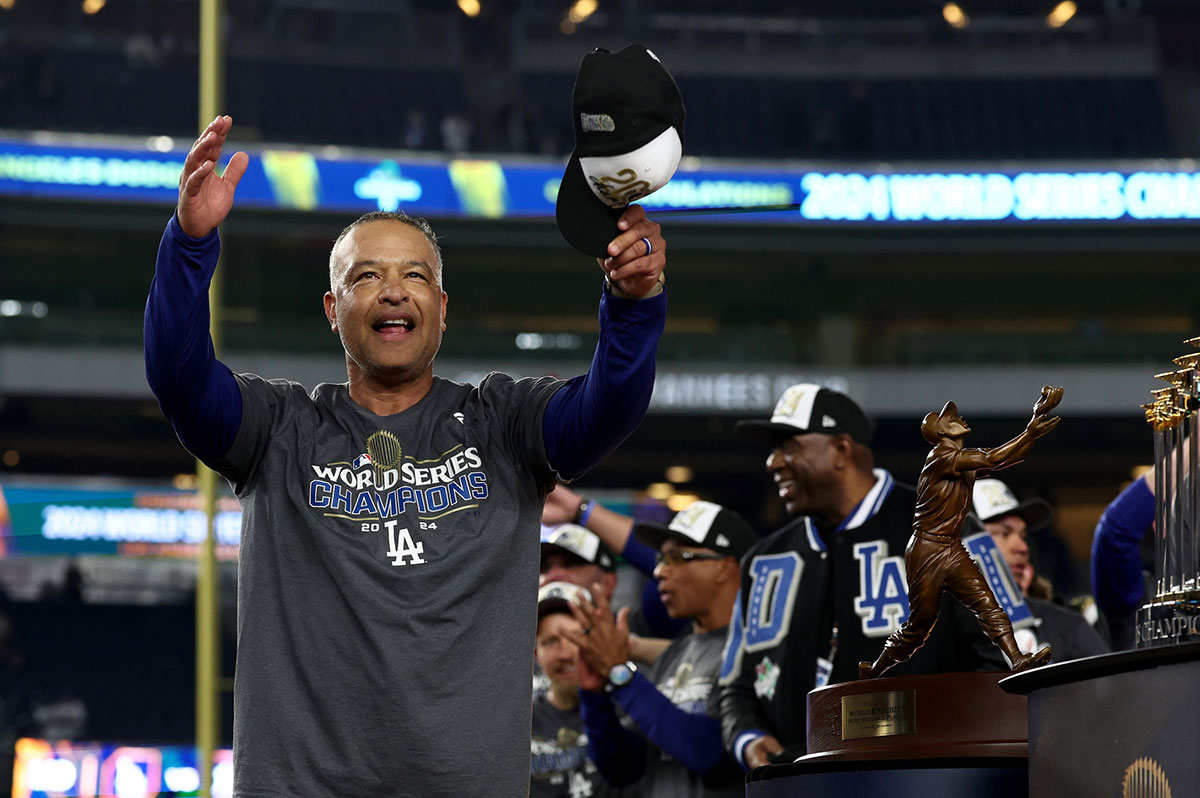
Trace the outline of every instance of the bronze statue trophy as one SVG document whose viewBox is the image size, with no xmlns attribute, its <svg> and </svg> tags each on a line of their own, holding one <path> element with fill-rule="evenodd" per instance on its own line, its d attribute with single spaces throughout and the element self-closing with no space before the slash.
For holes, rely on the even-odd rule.
<svg viewBox="0 0 1200 798">
<path fill-rule="evenodd" d="M 949 592 L 975 614 L 988 637 L 1003 651 L 1015 672 L 1049 663 L 1051 651 L 1048 646 L 1029 654 L 1022 653 L 1015 641 L 1011 622 L 961 541 L 961 527 L 971 507 L 973 485 L 977 476 L 1017 464 L 1027 456 L 1035 441 L 1055 428 L 1062 418 L 1047 415 L 1060 403 L 1064 389 L 1045 386 L 1025 430 L 1009 442 L 991 449 L 964 448 L 964 442 L 970 430 L 953 402 L 947 402 L 940 413 L 929 413 L 920 425 L 923 436 L 933 445 L 918 479 L 914 530 L 905 552 L 910 613 L 908 618 L 887 640 L 876 662 L 860 662 L 859 673 L 862 679 L 877 678 L 894 665 L 908 660 L 925 642 L 937 620 L 942 592 Z"/>
</svg>

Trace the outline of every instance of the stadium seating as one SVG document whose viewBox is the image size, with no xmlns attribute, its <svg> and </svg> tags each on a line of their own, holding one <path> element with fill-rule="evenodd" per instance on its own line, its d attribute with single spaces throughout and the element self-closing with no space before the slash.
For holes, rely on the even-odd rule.
<svg viewBox="0 0 1200 798">
<path fill-rule="evenodd" d="M 726 157 L 835 158 L 877 161 L 939 159 L 1152 158 L 1170 154 L 1167 120 L 1159 84 L 1151 77 L 1009 78 L 822 80 L 769 76 L 749 77 L 678 74 L 678 80 L 688 108 L 687 150 L 690 154 Z M 421 108 L 429 123 L 431 145 L 438 146 L 437 122 L 449 113 L 474 113 L 477 128 L 498 124 L 481 109 L 472 109 L 459 72 L 419 71 L 299 62 L 232 59 L 227 68 L 227 108 L 242 127 L 266 141 L 400 149 L 408 111 Z M 0 104 L 0 127 L 187 136 L 195 129 L 196 66 L 191 60 L 141 66 L 120 53 L 58 50 L 5 55 L 8 101 Z M 529 72 L 519 76 L 524 118 L 534 129 L 509 142 L 507 150 L 539 152 L 551 140 L 560 156 L 568 151 L 573 140 L 570 112 L 573 73 Z"/>
</svg>

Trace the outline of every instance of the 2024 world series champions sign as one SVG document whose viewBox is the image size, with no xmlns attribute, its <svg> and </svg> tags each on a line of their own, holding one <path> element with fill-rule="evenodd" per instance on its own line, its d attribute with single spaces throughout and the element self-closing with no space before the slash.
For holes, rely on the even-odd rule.
<svg viewBox="0 0 1200 798">
<path fill-rule="evenodd" d="M 718 208 L 727 212 L 698 215 L 698 223 L 748 223 L 842 227 L 992 225 L 1019 226 L 1097 223 L 1130 225 L 1193 224 L 1200 219 L 1200 173 L 1190 161 L 1127 163 L 1078 162 L 1047 171 L 1040 165 L 1016 166 L 1006 163 L 953 166 L 916 163 L 901 166 L 869 165 L 831 169 L 815 164 L 729 162 L 688 157 L 668 184 L 640 202 L 651 212 L 682 212 Z M 356 212 L 403 209 L 411 213 L 442 218 L 552 218 L 563 169 L 561 159 L 474 155 L 463 159 L 425 153 L 257 145 L 245 147 L 252 159 L 237 192 L 240 205 L 295 211 Z M 168 136 L 140 138 L 38 133 L 26 136 L 0 135 L 0 196 L 174 205 L 186 147 Z"/>
<path fill-rule="evenodd" d="M 1196 465 L 1200 460 L 1200 351 L 1174 359 L 1179 369 L 1155 375 L 1170 386 L 1152 392 L 1154 401 L 1143 406 L 1154 434 L 1155 556 L 1155 597 L 1138 611 L 1135 641 L 1139 649 L 1189 642 L 1200 641 L 1200 483 L 1196 476 Z M 1200 336 L 1184 342 L 1194 348 L 1200 348 Z"/>
</svg>

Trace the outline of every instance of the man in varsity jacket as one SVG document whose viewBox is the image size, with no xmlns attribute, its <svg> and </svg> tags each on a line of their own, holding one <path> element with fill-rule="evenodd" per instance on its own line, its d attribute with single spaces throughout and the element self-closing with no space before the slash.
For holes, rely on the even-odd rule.
<svg viewBox="0 0 1200 798">
<path fill-rule="evenodd" d="M 798 384 L 786 389 L 769 420 L 742 421 L 737 428 L 747 438 L 772 447 L 766 465 L 792 521 L 757 543 L 742 560 L 742 588 L 730 627 L 722 666 L 721 717 L 725 742 L 739 763 L 748 769 L 802 755 L 806 745 L 806 694 L 817 686 L 856 679 L 859 660 L 875 660 L 889 634 L 908 617 L 904 551 L 912 530 L 916 493 L 874 465 L 868 419 L 856 403 L 843 393 L 811 384 Z M 942 619 L 921 652 L 894 674 L 1005 668 L 999 656 L 985 662 L 978 624 L 962 606 L 949 599 L 943 603 Z"/>
</svg>

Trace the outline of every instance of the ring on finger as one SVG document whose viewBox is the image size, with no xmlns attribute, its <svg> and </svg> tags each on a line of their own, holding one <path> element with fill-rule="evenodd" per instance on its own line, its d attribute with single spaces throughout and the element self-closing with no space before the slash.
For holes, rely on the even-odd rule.
<svg viewBox="0 0 1200 798">
<path fill-rule="evenodd" d="M 651 254 L 653 250 L 652 245 L 650 241 L 647 237 L 643 237 L 641 240 L 646 246 L 646 251 L 645 255 L 647 256 Z"/>
</svg>

